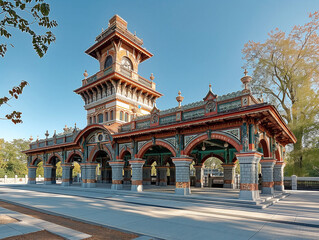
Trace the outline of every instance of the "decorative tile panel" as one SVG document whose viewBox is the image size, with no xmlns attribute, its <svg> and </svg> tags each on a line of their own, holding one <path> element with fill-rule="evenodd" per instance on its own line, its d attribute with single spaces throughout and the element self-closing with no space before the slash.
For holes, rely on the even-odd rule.
<svg viewBox="0 0 319 240">
<path fill-rule="evenodd" d="M 203 109 L 197 109 L 197 110 L 186 112 L 183 113 L 183 120 L 187 120 L 200 117 L 203 116 L 204 116 L 205 112 L 205 110 Z"/>
<path fill-rule="evenodd" d="M 143 146 L 144 145 L 148 142 L 146 141 L 140 141 L 142 142 L 138 142 L 138 152 Z"/>
<path fill-rule="evenodd" d="M 169 115 L 171 116 L 162 117 L 160 118 L 159 123 L 160 125 L 164 124 L 168 124 L 171 123 L 176 122 L 176 115 Z"/>
<path fill-rule="evenodd" d="M 199 135 L 197 134 L 193 134 L 195 135 L 188 135 L 184 137 L 185 143 L 185 147 L 194 139 Z"/>
<path fill-rule="evenodd" d="M 229 134 L 236 138 L 239 142 L 240 140 L 240 128 L 236 128 L 232 129 L 229 129 L 221 131 L 227 133 Z"/>
<path fill-rule="evenodd" d="M 229 110 L 239 108 L 241 107 L 241 100 L 238 100 L 234 101 L 226 103 L 218 104 L 218 112 L 228 111 Z"/>
<path fill-rule="evenodd" d="M 176 143 L 176 138 L 175 137 L 172 137 L 168 138 L 162 139 L 168 142 L 173 146 L 176 148 L 177 144 Z"/>
</svg>

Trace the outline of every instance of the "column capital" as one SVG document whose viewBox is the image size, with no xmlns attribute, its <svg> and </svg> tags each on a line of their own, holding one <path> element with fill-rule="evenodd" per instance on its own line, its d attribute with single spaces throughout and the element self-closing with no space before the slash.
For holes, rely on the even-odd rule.
<svg viewBox="0 0 319 240">
<path fill-rule="evenodd" d="M 274 167 L 276 160 L 277 159 L 261 159 L 260 162 L 261 166 L 264 167 Z"/>
<path fill-rule="evenodd" d="M 285 166 L 287 164 L 284 162 L 276 162 L 274 167 L 277 168 L 281 168 Z"/>
<path fill-rule="evenodd" d="M 131 165 L 138 164 L 136 165 L 141 164 L 143 165 L 145 163 L 145 159 L 138 158 L 134 158 L 134 159 L 129 160 L 129 162 Z"/>
<path fill-rule="evenodd" d="M 37 169 L 37 166 L 28 166 L 28 169 Z"/>
<path fill-rule="evenodd" d="M 109 165 L 114 166 L 124 166 L 125 162 L 123 161 L 111 161 L 110 160 Z"/>
<path fill-rule="evenodd" d="M 173 162 L 184 161 L 188 161 L 192 162 L 193 160 L 193 158 L 186 155 L 183 155 L 179 157 L 171 157 L 171 158 Z"/>
</svg>

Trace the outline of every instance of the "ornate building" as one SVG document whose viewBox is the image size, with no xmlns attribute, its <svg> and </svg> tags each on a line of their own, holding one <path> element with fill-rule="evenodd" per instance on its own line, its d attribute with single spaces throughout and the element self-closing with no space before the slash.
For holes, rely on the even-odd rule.
<svg viewBox="0 0 319 240">
<path fill-rule="evenodd" d="M 65 129 L 64 134 L 54 134 L 53 137 L 35 141 L 30 144 L 30 149 L 24 152 L 28 155 L 29 184 L 36 184 L 36 166 L 43 161 L 45 184 L 56 184 L 56 165 L 60 160 L 63 171 L 62 186 L 69 186 L 72 182 L 72 169 L 75 161 L 81 164 L 82 187 L 96 187 L 97 179 L 102 183 L 112 183 L 112 189 L 122 189 L 124 184 L 131 184 L 132 191 L 143 191 L 143 185 L 151 185 L 151 166 L 156 164 L 157 185 L 174 184 L 176 194 L 190 194 L 190 164 L 194 162 L 196 171 L 196 187 L 202 187 L 202 166 L 206 159 L 213 156 L 223 161 L 224 175 L 224 187 L 234 188 L 235 166 L 239 162 L 240 170 L 240 199 L 255 200 L 259 198 L 258 183 L 258 165 L 261 164 L 263 193 L 273 194 L 274 190 L 282 191 L 285 148 L 287 144 L 296 142 L 296 138 L 285 123 L 275 107 L 254 97 L 249 88 L 250 76 L 245 75 L 241 80 L 246 87 L 242 90 L 217 97 L 210 87 L 207 94 L 201 101 L 182 106 L 183 97 L 180 92 L 177 97 L 178 107 L 162 111 L 156 108 L 155 100 L 163 95 L 156 91 L 153 74 L 148 80 L 138 75 L 139 64 L 153 55 L 142 46 L 143 41 L 127 30 L 127 23 L 116 15 L 110 19 L 108 28 L 96 38 L 96 43 L 85 52 L 99 61 L 100 71 L 90 77 L 85 71 L 81 87 L 74 91 L 83 98 L 87 112 L 87 126 L 83 129 Z"/>
</svg>

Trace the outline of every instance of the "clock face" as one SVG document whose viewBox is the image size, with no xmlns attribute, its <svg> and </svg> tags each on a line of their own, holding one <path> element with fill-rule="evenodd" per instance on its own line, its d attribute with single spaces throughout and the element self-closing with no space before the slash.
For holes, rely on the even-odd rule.
<svg viewBox="0 0 319 240">
<path fill-rule="evenodd" d="M 132 64 L 130 60 L 126 57 L 123 57 L 121 63 L 121 65 L 125 68 L 129 70 L 132 70 Z"/>
</svg>

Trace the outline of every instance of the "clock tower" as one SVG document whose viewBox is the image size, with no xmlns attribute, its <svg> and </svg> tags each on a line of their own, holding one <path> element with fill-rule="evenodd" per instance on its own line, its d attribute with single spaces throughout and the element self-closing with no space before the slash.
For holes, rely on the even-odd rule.
<svg viewBox="0 0 319 240">
<path fill-rule="evenodd" d="M 87 111 L 87 125 L 97 123 L 107 125 L 117 123 L 121 124 L 130 121 L 137 116 L 150 113 L 157 98 L 163 95 L 157 92 L 153 74 L 152 73 L 149 80 L 142 77 L 138 74 L 139 64 L 154 55 L 142 47 L 144 41 L 127 30 L 127 22 L 116 14 L 109 21 L 108 28 L 95 38 L 96 43 L 84 52 L 98 60 L 99 64 L 99 71 L 95 74 L 89 77 L 86 71 L 84 72 L 85 79 L 82 80 L 82 86 L 74 91 L 81 96 L 85 103 L 84 107 Z"/>
</svg>

